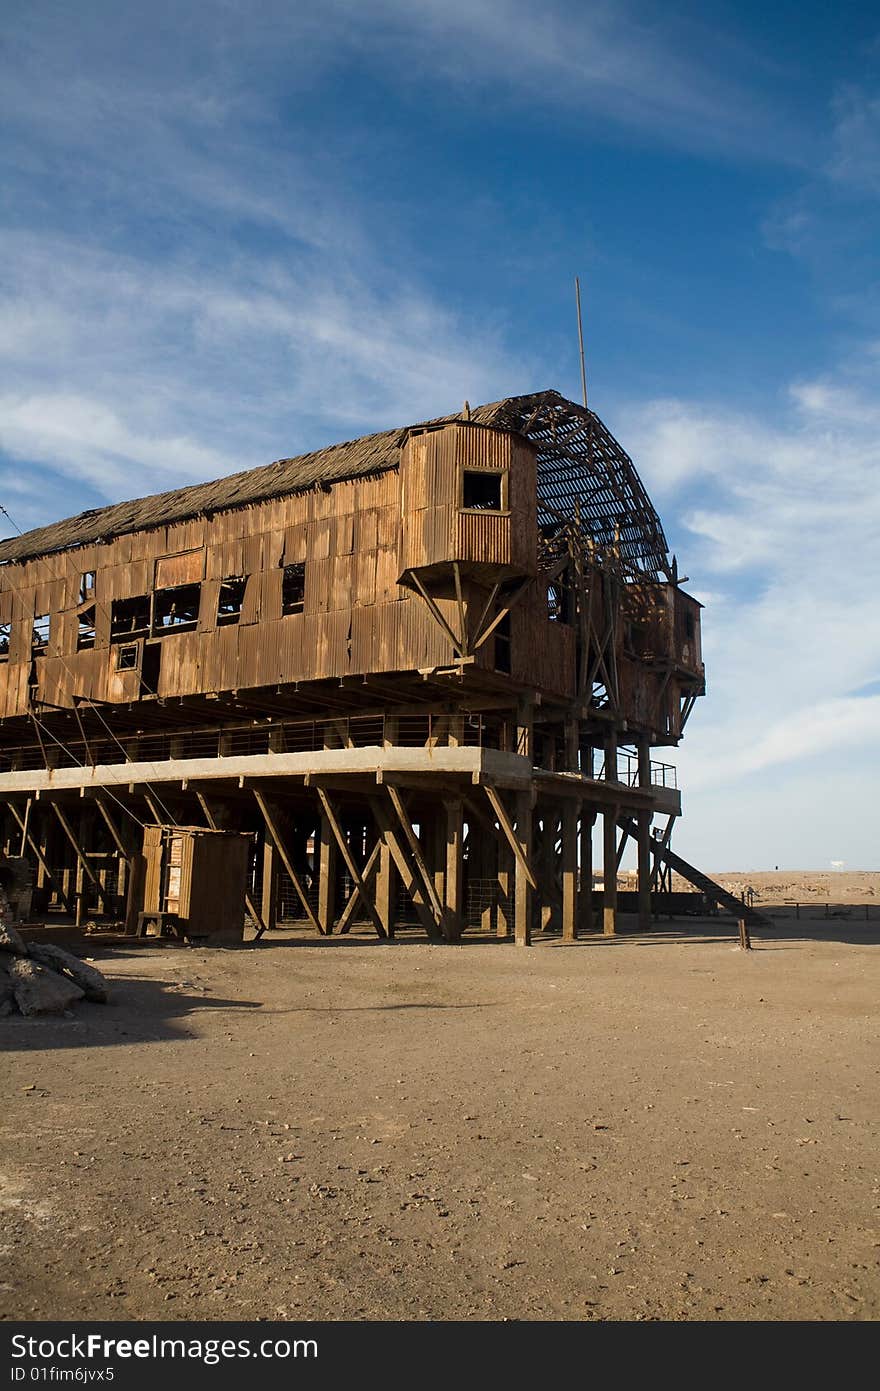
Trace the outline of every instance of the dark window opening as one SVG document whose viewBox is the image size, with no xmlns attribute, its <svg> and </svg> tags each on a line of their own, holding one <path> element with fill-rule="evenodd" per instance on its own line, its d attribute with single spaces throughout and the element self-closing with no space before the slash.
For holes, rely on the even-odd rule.
<svg viewBox="0 0 880 1391">
<path fill-rule="evenodd" d="M 232 577 L 221 581 L 218 604 L 217 621 L 218 626 L 238 623 L 241 615 L 247 582 L 247 577 Z"/>
<path fill-rule="evenodd" d="M 77 651 L 88 650 L 94 648 L 96 639 L 95 626 L 95 606 L 81 610 L 78 616 Z"/>
<path fill-rule="evenodd" d="M 503 506 L 503 474 L 495 472 L 466 470 L 463 473 L 462 508 L 468 510 L 502 511 Z"/>
<path fill-rule="evenodd" d="M 288 615 L 302 612 L 304 607 L 305 587 L 305 563 L 296 563 L 284 566 L 282 585 L 282 615 Z"/>
<path fill-rule="evenodd" d="M 11 636 L 11 623 L 0 624 L 0 661 L 8 661 Z"/>
<path fill-rule="evenodd" d="M 119 647 L 117 655 L 117 670 L 121 671 L 136 670 L 138 666 L 138 649 L 137 645 L 128 645 Z"/>
<path fill-rule="evenodd" d="M 510 614 L 506 613 L 496 628 L 494 636 L 494 666 L 496 670 L 505 674 L 511 674 L 511 631 Z"/>
<path fill-rule="evenodd" d="M 685 612 L 685 635 L 688 640 L 693 641 L 695 634 L 695 623 L 693 613 L 689 612 Z"/>
<path fill-rule="evenodd" d="M 144 649 L 141 670 L 141 696 L 152 696 L 158 694 L 158 690 L 160 675 L 162 649 L 160 644 L 155 644 L 146 645 Z"/>
<path fill-rule="evenodd" d="M 150 624 L 150 597 L 145 595 L 132 598 L 113 600 L 111 608 L 111 641 L 120 641 L 135 636 L 147 635 Z"/>
<path fill-rule="evenodd" d="M 548 584 L 547 595 L 547 602 L 548 618 L 553 621 L 571 624 L 573 607 L 571 587 L 560 580 Z"/>
<path fill-rule="evenodd" d="M 95 572 L 91 571 L 82 574 L 80 580 L 79 602 L 83 603 L 95 597 Z"/>
<path fill-rule="evenodd" d="M 48 647 L 50 632 L 50 615 L 46 614 L 35 617 L 33 626 L 32 641 L 32 655 L 43 655 Z"/>
<path fill-rule="evenodd" d="M 153 615 L 152 630 L 154 635 L 163 635 L 170 631 L 192 630 L 197 626 L 200 600 L 200 585 L 194 584 L 159 590 L 153 595 Z"/>
</svg>

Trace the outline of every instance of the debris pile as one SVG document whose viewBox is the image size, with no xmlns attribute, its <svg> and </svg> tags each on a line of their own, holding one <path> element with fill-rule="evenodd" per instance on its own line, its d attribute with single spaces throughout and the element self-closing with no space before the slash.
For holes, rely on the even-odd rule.
<svg viewBox="0 0 880 1391">
<path fill-rule="evenodd" d="M 109 992 L 106 980 L 98 970 L 72 953 L 58 946 L 33 942 L 26 943 L 18 932 L 0 916 L 0 1018 L 17 1012 L 25 1016 L 65 1014 L 75 1002 L 83 999 L 102 1003 L 107 1001 Z"/>
</svg>

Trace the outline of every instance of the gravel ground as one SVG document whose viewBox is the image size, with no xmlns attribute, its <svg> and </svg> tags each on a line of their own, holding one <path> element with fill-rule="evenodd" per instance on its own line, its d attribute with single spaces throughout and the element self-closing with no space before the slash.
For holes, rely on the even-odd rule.
<svg viewBox="0 0 880 1391">
<path fill-rule="evenodd" d="M 751 954 L 734 947 L 732 921 L 719 919 L 567 944 L 551 937 L 527 951 L 485 940 L 438 947 L 413 939 L 386 944 L 358 936 L 325 942 L 280 933 L 254 949 L 210 950 L 145 944 L 86 949 L 113 983 L 110 1005 L 79 1005 L 71 1019 L 0 1021 L 7 1079 L 2 1152 L 3 1316 L 17 1319 L 874 1320 L 880 1307 L 878 1190 L 876 1004 L 880 991 L 880 935 L 870 923 L 812 922 L 754 934 Z"/>
</svg>

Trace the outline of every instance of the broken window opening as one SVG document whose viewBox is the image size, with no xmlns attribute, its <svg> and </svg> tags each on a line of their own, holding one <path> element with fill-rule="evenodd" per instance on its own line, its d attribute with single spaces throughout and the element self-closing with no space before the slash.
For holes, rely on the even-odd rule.
<svg viewBox="0 0 880 1391">
<path fill-rule="evenodd" d="M 77 651 L 88 650 L 94 648 L 96 639 L 95 624 L 95 607 L 91 606 L 79 612 L 78 617 Z"/>
<path fill-rule="evenodd" d="M 283 566 L 282 593 L 282 616 L 303 612 L 304 607 L 305 587 L 305 563 L 296 563 Z"/>
<path fill-rule="evenodd" d="M 156 591 L 153 597 L 153 609 L 152 632 L 154 636 L 164 635 L 171 631 L 175 632 L 195 629 L 198 621 L 201 585 L 191 584 Z"/>
<path fill-rule="evenodd" d="M 95 597 L 95 571 L 89 571 L 81 574 L 80 580 L 79 599 L 79 603 L 84 603 Z"/>
<path fill-rule="evenodd" d="M 141 697 L 158 695 L 161 665 L 162 646 L 158 643 L 152 643 L 144 647 L 141 670 Z"/>
<path fill-rule="evenodd" d="M 11 623 L 4 623 L 0 625 L 0 661 L 7 661 L 9 657 L 9 653 L 11 636 Z"/>
<path fill-rule="evenodd" d="M 121 671 L 136 670 L 138 666 L 138 662 L 139 650 L 136 644 L 119 646 L 117 654 L 117 670 Z"/>
<path fill-rule="evenodd" d="M 132 598 L 113 600 L 111 608 L 111 642 L 123 641 L 134 636 L 144 636 L 149 632 L 150 622 L 150 596 L 145 595 Z"/>
<path fill-rule="evenodd" d="M 48 647 L 50 632 L 50 614 L 35 616 L 33 625 L 32 642 L 32 656 L 41 655 L 45 653 Z"/>
<path fill-rule="evenodd" d="M 548 618 L 552 621 L 570 624 L 572 620 L 572 614 L 573 608 L 571 587 L 562 580 L 562 578 L 548 584 L 547 595 L 547 606 Z"/>
<path fill-rule="evenodd" d="M 247 577 L 230 577 L 221 581 L 218 601 L 217 626 L 239 623 L 241 615 L 247 583 Z"/>
<path fill-rule="evenodd" d="M 505 505 L 506 477 L 505 473 L 482 470 L 472 470 L 464 469 L 463 473 L 462 490 L 462 510 L 502 511 Z"/>
</svg>

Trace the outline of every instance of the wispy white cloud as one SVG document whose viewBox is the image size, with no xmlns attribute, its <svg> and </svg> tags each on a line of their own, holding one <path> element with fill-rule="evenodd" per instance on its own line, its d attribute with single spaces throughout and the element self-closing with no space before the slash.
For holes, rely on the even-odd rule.
<svg viewBox="0 0 880 1391">
<path fill-rule="evenodd" d="M 93 249 L 61 237 L 7 236 L 0 246 L 13 288 L 0 299 L 0 360 L 5 361 L 5 389 L 0 395 L 0 446 L 9 457 L 84 480 L 101 497 L 132 490 L 132 465 L 137 467 L 136 492 L 143 493 L 249 466 L 368 429 L 394 425 L 503 393 L 519 367 L 489 324 L 477 335 L 421 287 L 320 259 L 294 270 L 272 257 L 244 256 L 233 266 L 196 268 Z M 40 521 L 42 483 L 36 472 L 27 522 Z"/>
<path fill-rule="evenodd" d="M 627 413 L 626 437 L 663 515 L 676 517 L 677 539 L 699 595 L 715 593 L 704 614 L 704 646 L 709 694 L 696 708 L 676 760 L 682 769 L 686 814 L 679 839 L 686 850 L 721 867 L 718 848 L 726 817 L 739 805 L 752 808 L 753 828 L 762 824 L 764 803 L 775 803 L 784 787 L 803 786 L 805 768 L 813 770 L 812 795 L 784 799 L 789 825 L 778 827 L 777 844 L 799 845 L 802 863 L 822 864 L 830 833 L 826 809 L 817 810 L 831 783 L 844 775 L 858 792 L 850 809 L 850 860 L 875 864 L 873 752 L 880 738 L 880 698 L 852 694 L 869 685 L 880 666 L 880 627 L 876 619 L 876 597 L 880 590 L 880 493 L 876 481 L 880 472 L 877 391 L 841 377 L 793 384 L 775 420 L 694 402 L 654 402 Z M 740 824 L 740 845 L 751 836 Z M 754 853 L 761 839 L 751 832 Z"/>
</svg>

